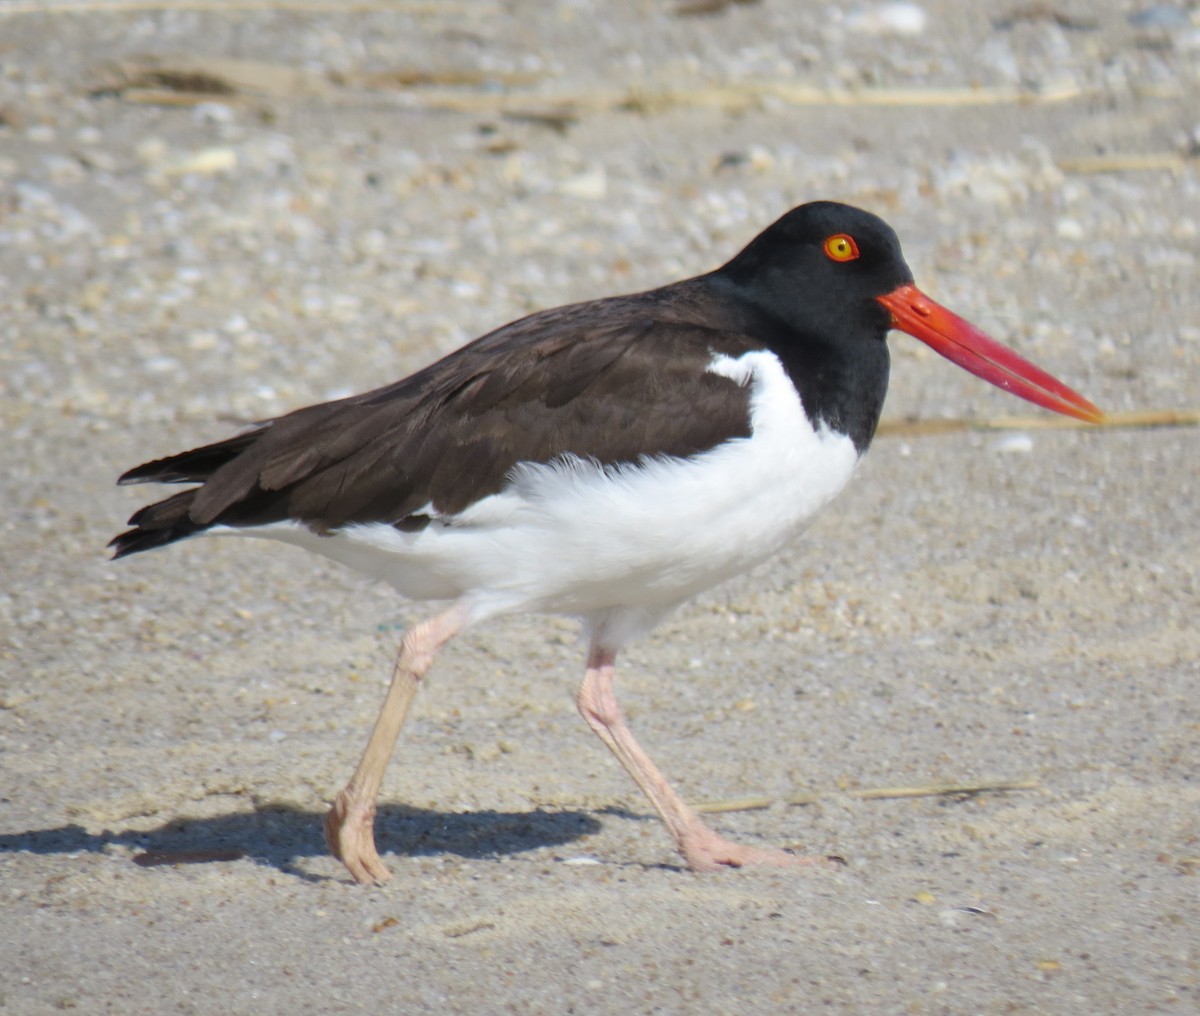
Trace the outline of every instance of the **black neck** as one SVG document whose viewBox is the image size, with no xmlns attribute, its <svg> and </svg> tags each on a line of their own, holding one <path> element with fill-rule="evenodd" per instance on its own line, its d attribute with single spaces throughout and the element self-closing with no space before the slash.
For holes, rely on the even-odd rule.
<svg viewBox="0 0 1200 1016">
<path fill-rule="evenodd" d="M 890 364 L 889 350 L 885 341 L 871 340 L 849 346 L 843 343 L 832 345 L 798 336 L 792 336 L 780 345 L 771 344 L 772 351 L 780 358 L 799 394 L 805 411 L 817 426 L 822 424 L 851 438 L 860 456 L 865 453 L 876 431 L 887 390 Z"/>
<path fill-rule="evenodd" d="M 800 396 L 804 409 L 816 426 L 822 425 L 850 437 L 861 456 L 867 450 L 878 424 L 887 390 L 890 360 L 886 337 L 887 326 L 884 312 L 865 314 L 863 320 L 822 321 L 822 327 L 798 327 L 788 319 L 798 316 L 750 302 L 734 282 L 734 291 L 740 298 L 727 305 L 739 307 L 733 326 L 758 340 L 779 358 Z M 725 287 L 730 281 L 715 273 L 705 280 Z"/>
</svg>

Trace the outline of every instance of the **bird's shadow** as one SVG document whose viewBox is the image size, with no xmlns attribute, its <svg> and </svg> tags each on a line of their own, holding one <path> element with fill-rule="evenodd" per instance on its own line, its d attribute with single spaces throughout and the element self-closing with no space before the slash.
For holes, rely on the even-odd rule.
<svg viewBox="0 0 1200 1016">
<path fill-rule="evenodd" d="M 326 876 L 312 873 L 299 863 L 303 859 L 327 854 L 322 832 L 323 814 L 289 805 L 257 805 L 255 810 L 204 818 L 175 818 L 152 830 L 90 833 L 77 824 L 0 835 L 0 853 L 71 854 L 104 852 L 111 845 L 135 849 L 134 862 L 146 867 L 228 861 L 246 858 L 308 881 L 324 881 Z M 410 856 L 447 854 L 472 859 L 488 859 L 568 843 L 600 830 L 600 823 L 586 812 L 567 810 L 515 812 L 484 811 L 452 813 L 395 805 L 380 806 L 375 822 L 376 842 L 382 852 Z"/>
</svg>

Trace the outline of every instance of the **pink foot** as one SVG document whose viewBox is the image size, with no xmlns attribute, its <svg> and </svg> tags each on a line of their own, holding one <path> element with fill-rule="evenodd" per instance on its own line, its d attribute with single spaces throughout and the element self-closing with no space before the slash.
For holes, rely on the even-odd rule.
<svg viewBox="0 0 1200 1016">
<path fill-rule="evenodd" d="M 753 866 L 798 867 L 809 867 L 825 864 L 825 859 L 791 853 L 783 850 L 742 845 L 725 839 L 703 825 L 699 825 L 686 833 L 680 845 L 680 851 L 692 871 L 706 872 Z"/>
<path fill-rule="evenodd" d="M 344 864 L 355 881 L 360 884 L 381 884 L 393 877 L 379 857 L 374 843 L 373 824 L 376 809 L 373 803 L 367 805 L 355 804 L 342 790 L 324 819 L 325 838 L 330 851 Z"/>
</svg>

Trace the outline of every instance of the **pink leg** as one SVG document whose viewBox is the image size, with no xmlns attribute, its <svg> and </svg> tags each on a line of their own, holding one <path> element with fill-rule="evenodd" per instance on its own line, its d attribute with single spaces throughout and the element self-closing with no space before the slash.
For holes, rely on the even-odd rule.
<svg viewBox="0 0 1200 1016">
<path fill-rule="evenodd" d="M 708 828 L 678 795 L 636 741 L 626 724 L 613 687 L 615 652 L 593 646 L 589 655 L 587 670 L 577 698 L 578 707 L 585 720 L 631 775 L 666 824 L 679 852 L 693 871 L 710 871 L 754 865 L 797 866 L 818 863 L 815 859 L 778 850 L 744 846 L 730 842 Z"/>
<path fill-rule="evenodd" d="M 380 883 L 390 880 L 391 874 L 379 858 L 374 842 L 373 823 L 376 812 L 376 800 L 385 770 L 420 681 L 432 663 L 437 651 L 467 623 L 465 609 L 457 606 L 407 630 L 401 643 L 388 692 L 359 765 L 347 785 L 337 796 L 324 821 L 326 841 L 332 853 L 343 862 L 357 883 L 363 884 Z"/>
</svg>

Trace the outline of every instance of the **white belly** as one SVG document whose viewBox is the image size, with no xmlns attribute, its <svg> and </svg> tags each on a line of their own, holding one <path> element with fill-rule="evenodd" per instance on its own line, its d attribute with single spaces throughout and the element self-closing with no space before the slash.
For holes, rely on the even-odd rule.
<svg viewBox="0 0 1200 1016">
<path fill-rule="evenodd" d="M 389 582 L 405 596 L 416 599 L 465 599 L 476 619 L 503 612 L 534 611 L 592 616 L 621 607 L 655 616 L 695 594 L 762 562 L 799 534 L 817 512 L 848 482 L 859 458 L 849 437 L 810 425 L 792 382 L 774 355 L 754 351 L 738 358 L 716 357 L 710 369 L 751 387 L 752 437 L 732 441 L 689 459 L 660 458 L 608 469 L 578 458 L 516 468 L 509 486 L 453 517 L 437 518 L 422 531 L 405 533 L 384 523 L 352 526 L 322 537 L 295 523 L 281 523 L 242 532 L 296 543 Z"/>
</svg>

